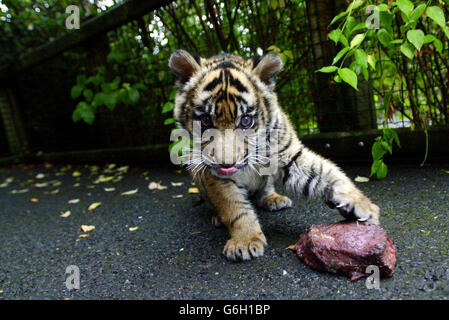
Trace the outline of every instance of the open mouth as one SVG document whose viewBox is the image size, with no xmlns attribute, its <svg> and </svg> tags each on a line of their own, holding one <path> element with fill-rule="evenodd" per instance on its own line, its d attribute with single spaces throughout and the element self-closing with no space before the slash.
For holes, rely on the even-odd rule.
<svg viewBox="0 0 449 320">
<path fill-rule="evenodd" d="M 232 167 L 220 167 L 216 169 L 216 172 L 220 174 L 227 175 L 231 175 L 237 172 L 239 170 L 234 166 L 230 166 Z"/>
</svg>

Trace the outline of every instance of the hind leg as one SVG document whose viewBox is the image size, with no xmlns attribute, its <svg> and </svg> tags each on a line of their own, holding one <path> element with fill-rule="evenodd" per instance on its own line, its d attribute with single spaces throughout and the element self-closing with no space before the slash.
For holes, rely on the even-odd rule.
<svg viewBox="0 0 449 320">
<path fill-rule="evenodd" d="M 285 196 L 279 194 L 275 192 L 274 185 L 274 179 L 271 177 L 269 177 L 266 184 L 265 184 L 263 189 L 259 193 L 257 199 L 258 206 L 268 211 L 276 211 L 292 207 L 292 200 Z"/>
</svg>

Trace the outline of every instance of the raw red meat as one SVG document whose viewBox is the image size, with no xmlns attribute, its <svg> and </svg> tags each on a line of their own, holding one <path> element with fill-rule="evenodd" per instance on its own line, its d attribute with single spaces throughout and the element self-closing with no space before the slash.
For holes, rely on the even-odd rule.
<svg viewBox="0 0 449 320">
<path fill-rule="evenodd" d="M 375 265 L 379 267 L 380 275 L 384 277 L 392 277 L 396 263 L 396 250 L 393 244 L 386 234 L 385 230 L 378 226 L 369 223 L 344 221 L 339 223 L 330 223 L 318 225 L 312 225 L 307 232 L 301 235 L 299 240 L 296 245 L 296 250 L 298 257 L 311 267 L 318 270 L 348 275 L 353 282 L 372 273 L 365 273 L 366 268 L 370 265 Z"/>
</svg>

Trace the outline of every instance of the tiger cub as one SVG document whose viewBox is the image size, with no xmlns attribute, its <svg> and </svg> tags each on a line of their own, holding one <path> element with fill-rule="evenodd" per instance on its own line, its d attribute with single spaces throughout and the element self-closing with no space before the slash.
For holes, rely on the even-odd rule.
<svg viewBox="0 0 449 320">
<path fill-rule="evenodd" d="M 319 197 L 332 208 L 336 208 L 345 218 L 379 224 L 379 207 L 371 202 L 335 164 L 311 151 L 302 144 L 287 116 L 278 104 L 274 79 L 284 66 L 278 54 L 267 54 L 261 58 L 245 59 L 239 56 L 228 54 L 220 54 L 209 58 L 195 57 L 183 50 L 177 50 L 170 56 L 169 65 L 177 78 L 178 91 L 176 96 L 174 113 L 178 126 L 193 135 L 195 121 L 200 124 L 202 133 L 214 128 L 219 133 L 241 130 L 251 130 L 256 133 L 278 130 L 277 151 L 269 153 L 269 157 L 263 157 L 256 154 L 250 156 L 245 148 L 238 148 L 227 158 L 215 149 L 205 154 L 205 148 L 209 142 L 201 140 L 201 152 L 192 153 L 188 168 L 203 197 L 207 200 L 213 209 L 212 222 L 217 226 L 223 224 L 229 229 L 230 237 L 223 249 L 224 256 L 233 261 L 248 260 L 262 256 L 267 242 L 259 223 L 253 203 L 269 211 L 281 210 L 292 206 L 292 201 L 287 197 L 279 194 L 275 191 L 274 184 L 276 180 L 281 180 L 286 189 L 310 198 Z M 277 169 L 271 175 L 261 175 L 259 171 L 263 159 L 277 160 Z"/>
</svg>

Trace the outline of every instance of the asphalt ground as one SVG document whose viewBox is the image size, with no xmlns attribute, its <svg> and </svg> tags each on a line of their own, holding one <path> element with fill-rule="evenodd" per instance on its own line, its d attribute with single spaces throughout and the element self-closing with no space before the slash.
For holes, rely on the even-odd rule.
<svg viewBox="0 0 449 320">
<path fill-rule="evenodd" d="M 381 223 L 397 248 L 397 267 L 393 278 L 381 279 L 380 289 L 367 289 L 364 279 L 353 283 L 345 277 L 314 271 L 300 261 L 289 248 L 310 225 L 341 220 L 337 212 L 328 208 L 319 201 L 307 201 L 302 198 L 294 198 L 294 207 L 280 212 L 259 211 L 259 217 L 269 244 L 262 258 L 245 263 L 230 263 L 222 257 L 221 251 L 228 238 L 227 229 L 212 226 L 210 211 L 206 203 L 196 205 L 197 195 L 187 193 L 191 184 L 188 174 L 169 168 L 118 168 L 78 166 L 13 166 L 0 168 L 0 299 L 449 299 L 449 164 L 425 166 L 390 166 L 387 179 L 356 184 L 376 203 L 383 209 Z M 70 290 L 66 287 L 66 267 L 76 265 L 80 272 L 80 289 Z M 369 175 L 369 167 L 345 167 L 350 178 Z M 160 182 L 166 189 L 148 190 L 149 182 Z M 80 225 L 96 226 L 94 230 L 83 232 Z M 89 205 L 101 201 L 100 206 L 93 210 L 88 210 Z M 71 214 L 65 218 L 60 215 L 69 210 Z M 78 198 L 78 203 L 67 203 Z"/>
</svg>

